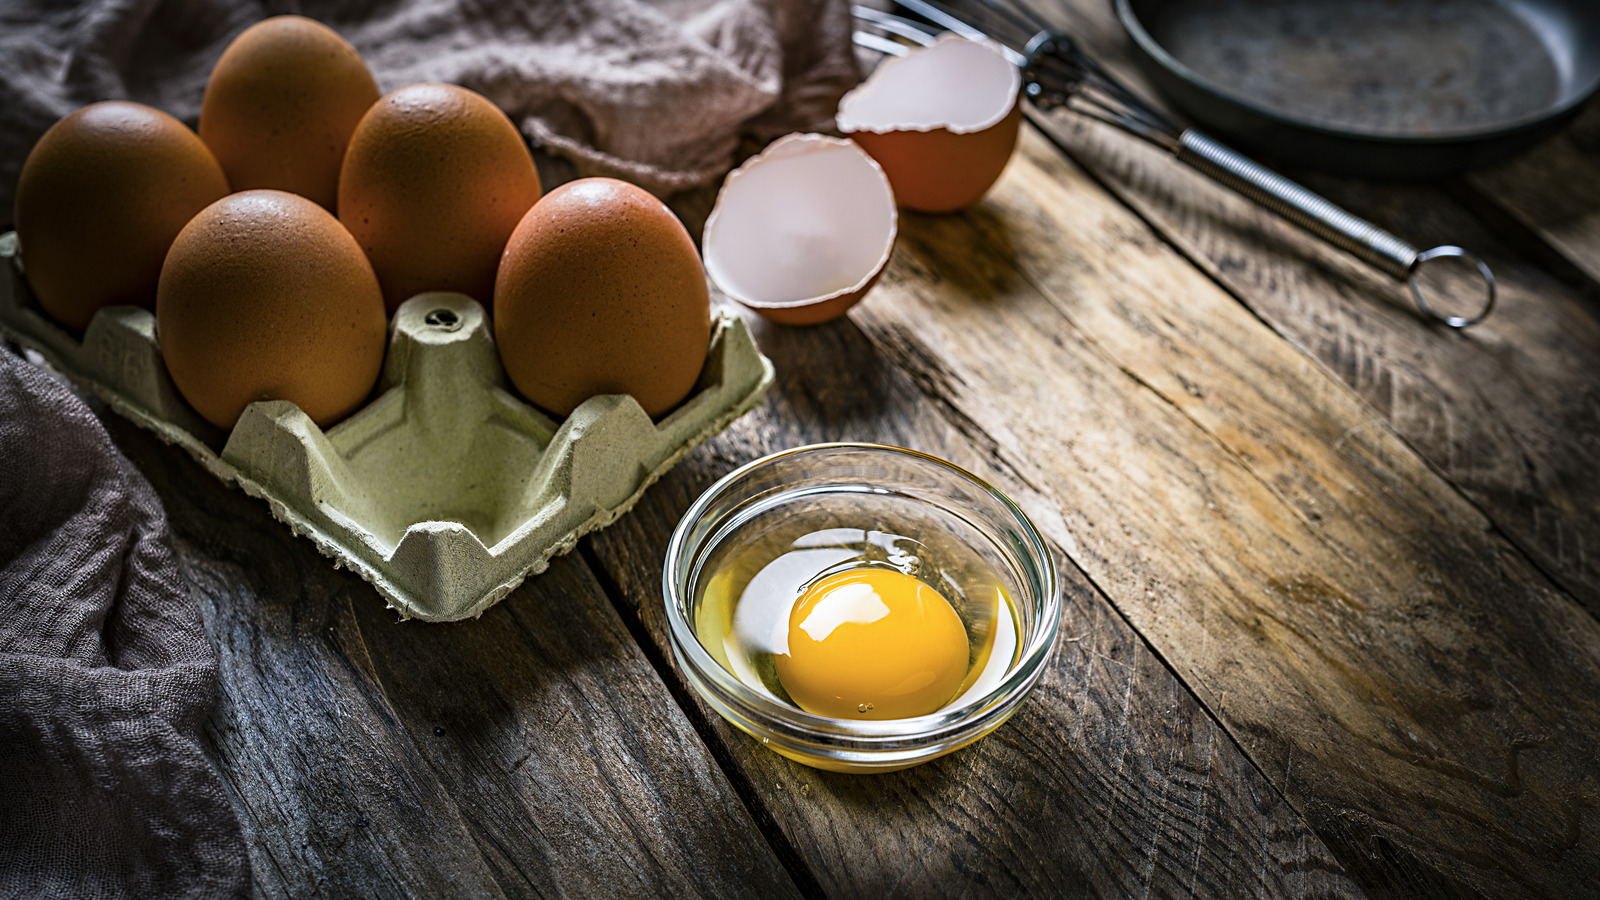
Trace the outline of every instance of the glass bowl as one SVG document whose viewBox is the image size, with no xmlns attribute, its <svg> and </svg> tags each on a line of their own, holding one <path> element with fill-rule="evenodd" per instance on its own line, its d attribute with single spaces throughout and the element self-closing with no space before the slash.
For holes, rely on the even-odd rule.
<svg viewBox="0 0 1600 900">
<path fill-rule="evenodd" d="M 957 750 L 988 734 L 1009 718 L 1043 673 L 1052 652 L 1060 613 L 1057 577 L 1044 541 L 1022 511 L 996 489 L 949 462 L 911 450 L 876 444 L 818 444 L 780 452 L 751 462 L 718 481 L 695 502 L 676 527 L 668 547 L 663 580 L 669 635 L 675 658 L 691 684 L 721 716 L 777 753 L 807 765 L 838 772 L 879 773 L 905 768 Z M 806 556 L 813 571 L 828 564 L 896 566 L 941 589 L 961 616 L 971 642 L 971 672 L 951 702 L 930 714 L 898 719 L 843 719 L 809 713 L 785 700 L 781 686 L 765 685 L 730 636 L 767 633 L 786 622 L 797 592 L 794 578 L 780 590 L 750 590 L 756 579 L 789 567 L 770 562 Z M 840 554 L 870 554 L 866 562 L 838 562 Z M 767 620 L 753 618 L 765 607 Z"/>
</svg>

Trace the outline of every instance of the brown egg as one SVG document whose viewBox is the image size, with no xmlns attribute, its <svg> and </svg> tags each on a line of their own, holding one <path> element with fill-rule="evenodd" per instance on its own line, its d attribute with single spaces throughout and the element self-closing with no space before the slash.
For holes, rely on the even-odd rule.
<svg viewBox="0 0 1600 900">
<path fill-rule="evenodd" d="M 384 96 L 362 119 L 352 138 L 342 170 L 339 194 L 339 216 L 370 258 L 391 312 L 412 295 L 429 290 L 459 291 L 489 305 L 501 254 L 514 228 L 540 196 L 541 188 L 530 152 L 509 118 L 480 94 L 452 85 L 423 83 L 409 86 Z"/>
<path fill-rule="evenodd" d="M 257 23 L 240 34 L 225 50 L 207 81 L 199 123 L 199 134 L 220 162 L 234 190 L 269 188 L 295 192 L 334 211 L 340 167 L 350 136 L 363 114 L 380 97 L 377 84 L 358 52 L 335 31 L 315 21 L 297 16 L 277 16 Z"/>
<path fill-rule="evenodd" d="M 157 300 L 157 336 L 165 362 L 180 393 L 206 420 L 230 430 L 247 405 L 258 400 L 291 400 L 324 429 L 355 410 L 369 394 L 379 374 L 385 348 L 386 320 L 377 280 L 355 241 L 332 214 L 301 196 L 270 189 L 232 194 L 204 209 L 177 236 L 162 268 Z"/>
<path fill-rule="evenodd" d="M 156 109 L 130 102 L 101 102 L 79 109 L 54 124 L 31 150 L 19 177 L 15 201 L 15 222 L 25 274 L 41 306 L 59 322 L 75 330 L 85 330 L 96 311 L 105 306 L 124 304 L 154 308 L 157 282 L 168 247 L 190 217 L 229 191 L 223 172 L 200 139 L 177 119 Z"/>
<path fill-rule="evenodd" d="M 593 394 L 630 393 L 650 416 L 659 417 L 681 402 L 693 387 L 708 351 L 710 328 L 709 294 L 700 260 L 685 228 L 664 204 L 640 188 L 609 178 L 586 178 L 564 185 L 540 200 L 521 221 L 506 246 L 494 291 L 494 327 L 500 355 L 512 383 L 531 402 L 564 417 Z"/>
</svg>

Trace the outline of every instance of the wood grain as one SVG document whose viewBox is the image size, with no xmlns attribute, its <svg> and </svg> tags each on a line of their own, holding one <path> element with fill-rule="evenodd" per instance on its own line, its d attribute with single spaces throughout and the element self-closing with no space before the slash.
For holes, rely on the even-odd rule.
<svg viewBox="0 0 1600 900">
<path fill-rule="evenodd" d="M 1600 869 L 1600 840 L 1591 821 L 1600 786 L 1600 624 L 1554 586 L 1350 390 L 1277 336 L 1030 129 L 1011 168 L 982 207 L 956 218 L 905 217 L 895 262 L 872 298 L 851 314 L 876 344 L 943 390 L 941 401 L 998 441 L 1004 462 L 1033 465 L 1064 516 L 1058 542 L 1208 707 L 1370 892 L 1400 895 L 1572 895 L 1590 890 Z"/>
<path fill-rule="evenodd" d="M 1485 257 L 1500 278 L 1500 302 L 1492 319 L 1468 332 L 1453 333 L 1414 312 L 1405 288 L 1133 138 L 1062 113 L 1034 117 L 1072 158 L 1280 334 L 1348 385 L 1423 457 L 1478 506 L 1545 574 L 1600 616 L 1600 480 L 1592 475 L 1600 444 L 1600 322 L 1582 293 L 1513 252 L 1443 189 L 1301 176 L 1310 188 L 1420 247 L 1460 243 Z M 1067 24 L 1093 54 L 1128 81 L 1140 83 L 1123 36 L 1107 5 L 1090 0 L 1054 0 L 1054 20 Z M 1572 160 L 1556 146 L 1539 151 L 1538 160 L 1560 155 L 1570 166 L 1520 176 L 1522 184 L 1540 183 L 1540 194 L 1562 193 L 1578 204 L 1600 188 L 1593 165 Z M 1440 286 L 1472 296 L 1480 289 L 1474 277 L 1450 271 Z M 1589 235 L 1580 221 L 1565 244 L 1578 248 Z"/>
<path fill-rule="evenodd" d="M 796 896 L 794 886 L 705 748 L 623 626 L 581 559 L 567 556 L 477 620 L 444 625 L 398 621 L 372 589 L 270 519 L 265 504 L 228 490 L 175 450 L 111 416 L 112 435 L 155 486 L 173 522 L 176 546 L 220 654 L 220 700 L 207 734 L 244 826 L 260 896 L 366 896 Z"/>
<path fill-rule="evenodd" d="M 1569 129 L 1500 167 L 1468 176 L 1467 181 L 1582 271 L 1592 283 L 1600 283 L 1600 152 L 1600 106 L 1591 101 Z"/>
<path fill-rule="evenodd" d="M 783 759 L 727 725 L 691 693 L 670 660 L 660 590 L 662 555 L 668 534 L 696 495 L 727 470 L 765 452 L 823 440 L 876 440 L 917 448 L 952 460 L 1001 486 L 1039 521 L 1060 515 L 1029 485 L 1038 475 L 1027 459 L 1002 459 L 1000 447 L 949 408 L 935 371 L 929 383 L 915 383 L 847 320 L 809 329 L 788 329 L 751 320 L 758 342 L 777 365 L 778 378 L 765 405 L 693 454 L 648 492 L 631 514 L 588 539 L 597 562 L 640 624 L 639 632 L 669 673 L 714 750 L 783 845 L 807 866 L 822 893 L 838 897 L 1000 896 L 1353 896 L 1361 892 L 1152 652 L 1064 557 L 1057 560 L 1067 585 L 1057 656 L 1038 688 L 1009 723 L 968 749 L 908 771 L 878 776 L 845 776 L 816 771 Z"/>
</svg>

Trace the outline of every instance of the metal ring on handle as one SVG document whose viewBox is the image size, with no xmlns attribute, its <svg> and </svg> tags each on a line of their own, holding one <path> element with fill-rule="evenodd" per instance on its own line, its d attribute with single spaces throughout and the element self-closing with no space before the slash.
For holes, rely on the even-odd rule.
<svg viewBox="0 0 1600 900">
<path fill-rule="evenodd" d="M 1486 263 L 1474 254 L 1460 247 L 1452 245 L 1442 245 L 1420 252 L 1412 265 L 1407 281 L 1419 309 L 1429 316 L 1453 328 L 1465 328 L 1479 323 L 1489 316 L 1494 306 L 1496 298 L 1496 279 Z M 1424 263 L 1436 258 L 1457 257 L 1467 259 L 1475 265 L 1486 283 L 1487 293 L 1484 304 L 1477 314 L 1469 317 L 1444 315 L 1434 310 L 1429 304 L 1417 281 L 1417 273 Z"/>
</svg>

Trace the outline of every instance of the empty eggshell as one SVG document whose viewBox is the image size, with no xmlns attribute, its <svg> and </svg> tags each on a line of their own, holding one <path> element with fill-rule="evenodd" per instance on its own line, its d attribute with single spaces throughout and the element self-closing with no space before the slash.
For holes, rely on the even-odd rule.
<svg viewBox="0 0 1600 900">
<path fill-rule="evenodd" d="M 855 140 L 883 166 L 899 203 L 915 210 L 934 213 L 955 211 L 978 200 L 1000 176 L 1015 146 L 1021 119 L 1020 72 L 995 45 L 947 34 L 932 45 L 884 61 L 869 79 L 842 98 L 836 119 L 838 129 Z"/>
<path fill-rule="evenodd" d="M 895 241 L 898 219 L 889 181 L 877 163 L 852 142 L 816 134 L 792 134 L 781 138 L 730 174 L 721 189 L 703 235 L 703 255 L 707 274 L 726 295 L 775 322 L 798 325 L 817 324 L 843 315 L 877 280 L 888 260 Z"/>
</svg>

